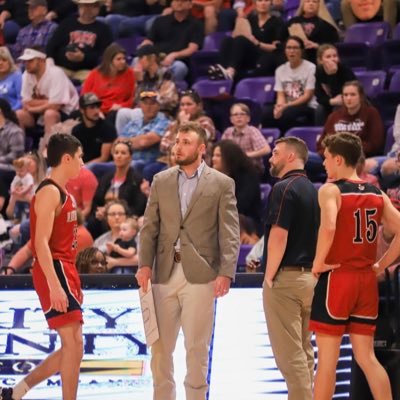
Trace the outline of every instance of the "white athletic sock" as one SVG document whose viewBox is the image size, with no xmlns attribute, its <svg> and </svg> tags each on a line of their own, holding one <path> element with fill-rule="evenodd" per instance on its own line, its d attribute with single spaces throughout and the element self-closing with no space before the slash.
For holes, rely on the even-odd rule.
<svg viewBox="0 0 400 400">
<path fill-rule="evenodd" d="M 13 400 L 21 400 L 30 389 L 28 385 L 26 384 L 25 380 L 21 380 L 13 389 L 13 396 L 12 394 Z"/>
</svg>

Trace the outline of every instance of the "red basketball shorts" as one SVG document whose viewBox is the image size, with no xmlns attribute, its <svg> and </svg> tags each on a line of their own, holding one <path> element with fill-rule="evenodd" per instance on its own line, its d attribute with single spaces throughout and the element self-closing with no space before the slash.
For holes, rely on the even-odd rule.
<svg viewBox="0 0 400 400">
<path fill-rule="evenodd" d="M 330 335 L 340 336 L 347 332 L 366 335 L 373 335 L 375 330 L 377 315 L 378 317 L 378 285 L 376 275 L 372 268 L 368 268 L 360 270 L 349 270 L 343 267 L 338 269 L 321 274 L 314 291 L 309 329 L 313 331 Z"/>
<path fill-rule="evenodd" d="M 54 260 L 53 263 L 55 271 L 62 287 L 67 295 L 68 301 L 67 313 L 59 312 L 51 308 L 50 293 L 46 278 L 40 265 L 35 261 L 32 271 L 33 279 L 33 283 L 38 296 L 49 327 L 53 330 L 73 322 L 78 322 L 83 323 L 82 312 L 81 306 L 78 299 L 81 289 L 81 285 L 79 275 L 74 264 L 67 262 L 58 260 Z"/>
</svg>

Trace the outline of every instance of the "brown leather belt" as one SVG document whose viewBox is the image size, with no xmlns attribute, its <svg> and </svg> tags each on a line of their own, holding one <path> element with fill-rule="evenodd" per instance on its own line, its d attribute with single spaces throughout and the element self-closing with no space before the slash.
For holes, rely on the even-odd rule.
<svg viewBox="0 0 400 400">
<path fill-rule="evenodd" d="M 281 271 L 292 272 L 296 271 L 301 272 L 311 272 L 311 268 L 304 267 L 298 266 L 282 266 L 284 267 L 280 267 L 280 269 Z"/>
<path fill-rule="evenodd" d="M 174 260 L 176 263 L 180 263 L 181 261 L 181 253 L 178 251 L 177 250 L 174 254 Z"/>
</svg>

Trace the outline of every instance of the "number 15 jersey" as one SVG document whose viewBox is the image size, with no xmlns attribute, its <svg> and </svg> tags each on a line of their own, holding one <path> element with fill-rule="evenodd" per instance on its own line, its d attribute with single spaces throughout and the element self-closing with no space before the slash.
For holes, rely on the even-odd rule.
<svg viewBox="0 0 400 400">
<path fill-rule="evenodd" d="M 378 229 L 381 221 L 384 205 L 384 201 L 382 193 L 378 188 L 371 184 L 361 181 L 340 180 L 331 183 L 336 184 L 339 189 L 341 194 L 341 205 L 337 216 L 335 236 L 329 252 L 325 260 L 326 264 L 341 264 L 342 267 L 352 269 L 359 269 L 371 267 L 376 262 Z"/>
</svg>

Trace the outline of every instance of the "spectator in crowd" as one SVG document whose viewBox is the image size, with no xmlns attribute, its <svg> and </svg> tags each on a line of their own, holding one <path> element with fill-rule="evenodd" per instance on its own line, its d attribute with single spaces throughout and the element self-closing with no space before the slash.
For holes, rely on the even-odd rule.
<svg viewBox="0 0 400 400">
<path fill-rule="evenodd" d="M 353 70 L 340 62 L 337 49 L 333 44 L 324 44 L 318 47 L 317 56 L 318 64 L 316 70 L 316 74 L 315 93 L 318 104 L 315 114 L 315 125 L 320 126 L 325 124 L 327 116 L 335 109 L 343 105 L 342 91 L 343 86 L 346 82 L 356 80 Z"/>
<path fill-rule="evenodd" d="M 83 85 L 82 90 L 82 94 L 90 92 L 95 93 L 101 101 L 101 110 L 110 120 L 114 122 L 116 113 L 120 108 L 125 107 L 129 108 L 133 106 L 133 102 L 135 90 L 135 79 L 133 70 L 128 65 L 126 61 L 126 53 L 124 49 L 116 43 L 113 43 L 106 48 L 103 56 L 101 64 L 90 72 Z"/>
<path fill-rule="evenodd" d="M 0 182 L 0 211 L 3 216 L 3 218 L 5 213 L 3 209 L 3 208 L 6 203 L 6 200 L 8 197 L 9 196 L 8 189 L 1 180 Z"/>
<path fill-rule="evenodd" d="M 72 129 L 72 134 L 77 137 L 82 144 L 83 154 L 83 161 L 88 166 L 93 166 L 93 164 L 103 162 L 108 162 L 110 158 L 112 144 L 117 136 L 114 126 L 106 119 L 101 118 L 100 108 L 102 103 L 96 94 L 88 92 L 80 96 L 79 101 L 79 107 L 82 121 Z"/>
<path fill-rule="evenodd" d="M 145 91 L 140 93 L 140 100 L 139 105 L 141 110 L 138 116 L 126 124 L 119 136 L 128 139 L 131 143 L 133 151 L 133 164 L 140 172 L 147 165 L 155 161 L 160 155 L 159 144 L 168 126 L 169 121 L 164 114 L 160 112 L 159 94 L 154 91 Z"/>
<path fill-rule="evenodd" d="M 30 0 L 27 7 L 27 0 L 5 0 L 5 4 L 0 16 L 0 29 L 3 29 L 6 21 L 11 20 L 15 23 L 17 28 L 25 27 L 31 22 L 29 18 L 29 6 Z M 74 13 L 76 8 L 72 0 L 48 0 L 48 12 L 46 16 L 46 20 L 58 22 L 65 17 Z"/>
<path fill-rule="evenodd" d="M 112 29 L 114 38 L 122 37 L 141 36 L 146 36 L 146 29 L 148 20 L 152 18 L 161 12 L 161 9 L 154 11 L 152 6 L 155 1 L 143 0 L 106 0 L 105 3 L 108 15 L 104 19 Z"/>
<path fill-rule="evenodd" d="M 98 182 L 95 175 L 89 169 L 84 166 L 81 169 L 79 174 L 77 178 L 71 179 L 68 182 L 66 186 L 68 192 L 73 195 L 74 199 L 75 199 L 77 208 L 81 213 L 84 220 L 88 217 L 92 208 L 92 203 L 96 190 L 98 186 Z"/>
<path fill-rule="evenodd" d="M 258 225 L 260 221 L 261 205 L 261 199 L 259 175 L 255 167 L 250 158 L 248 158 L 241 148 L 237 144 L 230 140 L 222 140 L 214 145 L 212 160 L 212 167 L 217 170 L 231 177 L 235 182 L 235 193 L 237 201 L 238 213 L 251 218 Z"/>
<path fill-rule="evenodd" d="M 142 91 L 147 91 L 151 90 L 159 92 L 160 111 L 165 113 L 167 115 L 173 115 L 177 107 L 179 98 L 177 88 L 170 72 L 168 68 L 162 65 L 163 56 L 159 54 L 154 45 L 142 45 L 137 51 L 138 60 L 134 68 L 136 79 L 136 84 L 135 103 L 139 103 L 139 96 Z"/>
<path fill-rule="evenodd" d="M 110 201 L 118 199 L 126 201 L 132 214 L 140 216 L 143 215 L 147 199 L 140 189 L 141 178 L 130 165 L 133 149 L 129 140 L 118 139 L 113 145 L 112 150 L 112 155 L 115 167 L 115 172 L 111 172 L 106 174 L 101 177 L 95 194 L 93 200 L 91 213 L 89 217 L 87 226 L 93 237 L 97 237 L 105 231 L 105 227 L 103 223 L 106 216 L 106 206 Z"/>
<path fill-rule="evenodd" d="M 84 274 L 103 273 L 107 272 L 107 264 L 106 255 L 96 247 L 88 247 L 77 254 L 76 263 L 77 270 L 80 274 Z"/>
<path fill-rule="evenodd" d="M 383 151 L 384 141 L 384 128 L 382 120 L 378 110 L 369 103 L 367 99 L 363 88 L 360 82 L 356 81 L 345 82 L 342 89 L 343 105 L 339 110 L 335 111 L 330 114 L 324 127 L 324 131 L 318 141 L 317 147 L 320 154 L 323 155 L 322 141 L 328 135 L 346 132 L 358 135 L 361 139 L 364 153 L 366 157 L 381 155 Z"/>
<path fill-rule="evenodd" d="M 149 44 L 154 44 L 158 52 L 166 53 L 166 57 L 163 61 L 163 65 L 171 68 L 172 74 L 176 80 L 184 80 L 188 72 L 188 65 L 189 57 L 201 48 L 204 39 L 203 28 L 200 22 L 191 16 L 192 0 L 172 0 L 171 5 L 172 13 L 167 15 L 161 16 L 154 21 L 147 38 L 142 43 L 142 45 Z"/>
<path fill-rule="evenodd" d="M 233 126 L 226 129 L 220 139 L 228 139 L 233 141 L 238 144 L 248 157 L 251 158 L 260 173 L 264 173 L 264 168 L 263 157 L 267 155 L 272 151 L 267 141 L 262 134 L 259 129 L 253 126 L 249 125 L 250 119 L 250 109 L 245 103 L 235 103 L 230 110 L 230 119 Z"/>
<path fill-rule="evenodd" d="M 15 171 L 15 175 L 11 183 L 10 190 L 10 195 L 20 199 L 15 202 L 14 210 L 13 215 L 8 215 L 9 218 L 13 218 L 19 222 L 29 217 L 29 210 L 30 202 L 34 194 L 34 181 L 33 176 L 29 173 L 27 160 L 23 157 L 13 160 L 13 164 Z"/>
<path fill-rule="evenodd" d="M 398 173 L 398 153 L 400 149 L 400 105 L 398 105 L 396 110 L 394 122 L 393 127 L 393 134 L 394 142 L 392 146 L 387 155 L 378 157 L 371 158 L 367 160 L 368 170 L 372 172 L 380 169 L 380 173 L 384 181 L 384 187 L 395 185 L 396 187 L 400 182 L 400 177 Z"/>
<path fill-rule="evenodd" d="M 31 23 L 20 30 L 18 33 L 15 44 L 9 45 L 14 58 L 18 58 L 26 48 L 30 48 L 33 46 L 39 46 L 45 48 L 50 38 L 53 34 L 57 26 L 57 24 L 47 19 L 48 9 L 47 0 L 30 0 L 27 2 L 28 6 L 28 16 Z"/>
<path fill-rule="evenodd" d="M 288 29 L 291 35 L 296 35 L 303 39 L 305 50 L 304 54 L 306 59 L 314 63 L 316 62 L 317 51 L 319 44 L 329 43 L 333 44 L 339 41 L 339 29 L 330 14 L 326 7 L 324 0 L 301 0 L 300 5 L 294 17 L 289 20 L 288 25 Z"/>
<path fill-rule="evenodd" d="M 224 9 L 230 8 L 230 0 L 193 0 L 192 15 L 196 18 L 200 20 L 204 23 L 204 30 L 206 36 L 216 31 L 218 23 L 218 15 L 221 10 Z"/>
<path fill-rule="evenodd" d="M 12 164 L 13 160 L 23 155 L 25 143 L 24 133 L 18 124 L 18 120 L 15 114 L 7 100 L 0 98 L 0 178 L 7 187 L 9 186 L 14 176 L 14 172 Z"/>
<path fill-rule="evenodd" d="M 23 74 L 22 87 L 22 94 L 23 108 L 17 111 L 17 114 L 20 125 L 24 128 L 33 128 L 38 124 L 44 126 L 44 139 L 41 144 L 42 148 L 46 145 L 51 133 L 52 126 L 62 120 L 66 119 L 73 110 L 77 109 L 79 99 L 77 91 L 72 83 L 65 74 L 62 69 L 54 65 L 52 59 L 46 59 L 46 54 L 39 48 L 27 48 L 19 59 L 24 62 L 25 70 Z"/>
<path fill-rule="evenodd" d="M 120 228 L 121 224 L 127 220 L 127 218 L 130 214 L 130 210 L 125 201 L 117 199 L 114 199 L 105 206 L 104 213 L 105 220 L 108 226 L 109 230 L 95 240 L 94 245 L 99 248 L 102 252 L 106 253 L 107 249 L 107 243 L 113 243 L 119 238 Z M 130 257 L 115 257 L 107 256 L 107 267 L 109 271 L 116 266 L 132 266 L 137 265 L 137 256 L 136 254 Z"/>
<path fill-rule="evenodd" d="M 77 6 L 73 0 L 62 0 L 64 1 L 56 0 L 48 0 L 48 12 L 46 16 L 46 20 L 53 21 L 59 23 L 64 19 L 69 17 L 77 12 Z"/>
<path fill-rule="evenodd" d="M 234 30 L 232 36 L 224 39 L 221 45 L 220 52 L 220 57 L 221 63 L 210 67 L 208 72 L 211 79 L 233 79 L 236 75 L 243 76 L 248 69 L 258 69 L 256 74 L 263 75 L 271 75 L 279 64 L 283 62 L 282 43 L 287 39 L 287 30 L 284 22 L 281 18 L 270 15 L 271 0 L 255 0 L 255 13 L 251 13 L 246 19 L 239 19 L 242 25 L 246 25 L 247 28 L 243 27 L 241 31 L 237 32 Z"/>
<path fill-rule="evenodd" d="M 259 237 L 257 232 L 257 228 L 255 223 L 251 218 L 247 217 L 242 214 L 239 215 L 240 238 L 240 244 L 249 245 L 254 245 L 259 241 Z"/>
<path fill-rule="evenodd" d="M 15 64 L 13 59 L 7 47 L 3 46 L 4 47 L 0 47 L 0 97 L 6 99 L 10 104 L 11 108 L 15 111 L 22 107 L 21 95 L 22 83 L 22 75 L 19 69 Z"/>
<path fill-rule="evenodd" d="M 77 0 L 79 17 L 72 16 L 61 22 L 55 31 L 47 46 L 47 52 L 48 56 L 54 59 L 55 64 L 63 68 L 70 78 L 80 81 L 84 81 L 89 73 L 91 69 L 95 68 L 98 62 L 106 48 L 112 41 L 112 34 L 108 26 L 105 23 L 95 20 L 99 13 L 102 0 Z"/>
<path fill-rule="evenodd" d="M 137 247 L 136 238 L 138 231 L 138 221 L 136 217 L 130 217 L 120 224 L 120 225 L 118 238 L 113 242 L 106 243 L 107 250 L 107 254 L 111 257 L 118 258 L 118 257 L 131 258 L 137 253 L 136 249 Z"/>
<path fill-rule="evenodd" d="M 185 91 L 181 92 L 180 96 L 178 113 L 175 121 L 169 126 L 167 131 L 161 140 L 160 149 L 163 154 L 167 154 L 175 143 L 176 134 L 180 125 L 187 122 L 195 122 L 200 124 L 206 132 L 208 141 L 211 142 L 215 141 L 216 137 L 216 129 L 211 118 L 206 115 L 203 106 L 202 100 L 198 93 L 192 89 L 190 89 Z"/>
<path fill-rule="evenodd" d="M 393 0 L 372 0 L 369 2 L 364 3 L 357 0 L 341 0 L 341 12 L 345 29 L 358 22 L 383 21 L 388 22 L 393 29 L 397 22 L 397 1 Z"/>
<path fill-rule="evenodd" d="M 314 97 L 315 81 L 315 73 L 316 65 L 307 60 L 303 59 L 304 45 L 302 39 L 296 36 L 290 36 L 286 42 L 285 47 L 285 53 L 288 61 L 276 69 L 275 76 L 275 85 L 274 89 L 277 93 L 277 100 L 274 106 L 267 105 L 264 110 L 262 126 L 266 127 L 278 127 L 283 135 L 289 129 L 295 126 L 311 125 L 314 118 L 314 110 L 317 104 Z"/>
<path fill-rule="evenodd" d="M 363 153 L 360 157 L 356 166 L 356 172 L 359 178 L 363 181 L 370 183 L 374 185 L 378 188 L 380 188 L 379 180 L 378 180 L 377 176 L 374 175 L 369 173 L 366 169 L 366 159 Z"/>
</svg>

